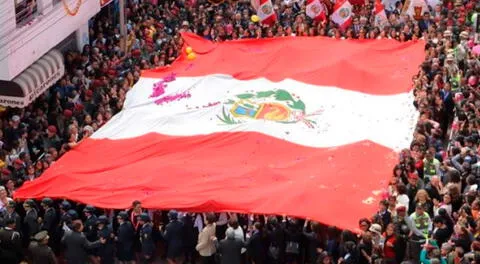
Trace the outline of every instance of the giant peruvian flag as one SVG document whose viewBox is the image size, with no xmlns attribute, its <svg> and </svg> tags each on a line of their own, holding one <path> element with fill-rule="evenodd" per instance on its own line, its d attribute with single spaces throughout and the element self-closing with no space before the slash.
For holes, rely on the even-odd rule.
<svg viewBox="0 0 480 264">
<path fill-rule="evenodd" d="M 105 208 L 128 208 L 134 200 L 140 200 L 146 208 L 177 209 L 187 211 L 227 211 L 287 215 L 308 218 L 354 231 L 359 218 L 371 216 L 376 210 L 383 190 L 388 184 L 392 169 L 397 160 L 396 151 L 409 146 L 417 118 L 411 91 L 411 78 L 424 58 L 422 42 L 403 43 L 387 40 L 354 42 L 323 38 L 292 37 L 212 43 L 197 36 L 188 34 L 183 36 L 187 45 L 192 47 L 197 56 L 195 60 L 188 60 L 185 53 L 169 67 L 144 72 L 135 87 L 128 92 L 124 108 L 90 138 L 86 139 L 50 167 L 43 176 L 32 182 L 27 182 L 15 194 L 15 198 L 65 198 Z"/>
</svg>

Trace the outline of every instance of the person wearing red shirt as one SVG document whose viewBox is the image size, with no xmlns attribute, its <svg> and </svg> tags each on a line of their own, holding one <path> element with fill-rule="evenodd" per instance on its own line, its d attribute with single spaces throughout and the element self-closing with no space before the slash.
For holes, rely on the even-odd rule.
<svg viewBox="0 0 480 264">
<path fill-rule="evenodd" d="M 388 224 L 385 233 L 383 234 L 385 241 L 385 243 L 383 249 L 384 259 L 384 263 L 391 264 L 397 263 L 396 262 L 396 256 L 395 251 L 396 237 L 394 231 L 394 225 L 395 224 L 392 223 Z"/>
</svg>

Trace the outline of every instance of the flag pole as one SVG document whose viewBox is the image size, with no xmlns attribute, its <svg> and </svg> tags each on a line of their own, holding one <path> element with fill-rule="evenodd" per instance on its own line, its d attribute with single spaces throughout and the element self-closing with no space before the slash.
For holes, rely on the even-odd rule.
<svg viewBox="0 0 480 264">
<path fill-rule="evenodd" d="M 125 0 L 119 0 L 119 10 L 120 14 L 119 15 L 121 42 L 121 44 L 125 53 L 127 52 L 127 42 L 125 16 Z"/>
</svg>

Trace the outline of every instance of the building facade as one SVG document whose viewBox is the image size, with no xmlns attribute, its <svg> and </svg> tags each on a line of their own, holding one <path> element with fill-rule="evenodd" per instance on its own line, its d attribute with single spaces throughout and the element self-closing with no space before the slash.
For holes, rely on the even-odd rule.
<svg viewBox="0 0 480 264">
<path fill-rule="evenodd" d="M 64 75 L 64 63 L 61 51 L 67 47 L 81 47 L 89 42 L 88 22 L 101 8 L 108 1 L 100 0 L 1 0 L 0 5 L 0 105 L 14 107 L 24 107 L 31 103 L 36 97 L 44 92 Z"/>
</svg>

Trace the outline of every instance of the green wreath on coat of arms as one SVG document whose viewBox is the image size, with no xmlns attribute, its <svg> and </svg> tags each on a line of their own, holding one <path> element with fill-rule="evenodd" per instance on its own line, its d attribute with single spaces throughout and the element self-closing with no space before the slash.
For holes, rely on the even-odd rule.
<svg viewBox="0 0 480 264">
<path fill-rule="evenodd" d="M 253 91 L 236 95 L 234 100 L 229 100 L 225 102 L 221 114 L 217 115 L 217 118 L 223 123 L 229 125 L 242 123 L 249 119 L 271 121 L 281 123 L 296 123 L 301 122 L 305 123 L 308 127 L 312 128 L 316 125 L 315 121 L 306 118 L 310 116 L 316 115 L 319 113 L 315 113 L 308 115 L 306 113 L 306 107 L 304 102 L 296 96 L 283 89 L 273 90 L 254 92 Z"/>
</svg>

